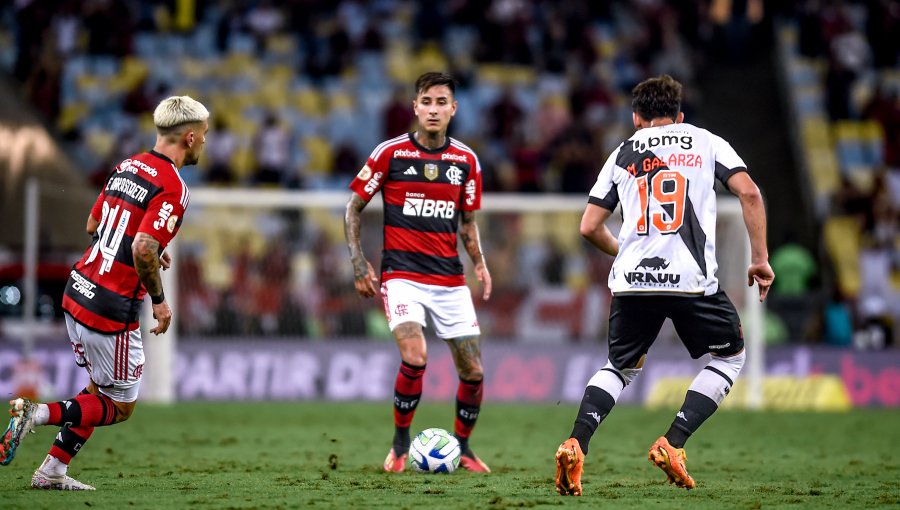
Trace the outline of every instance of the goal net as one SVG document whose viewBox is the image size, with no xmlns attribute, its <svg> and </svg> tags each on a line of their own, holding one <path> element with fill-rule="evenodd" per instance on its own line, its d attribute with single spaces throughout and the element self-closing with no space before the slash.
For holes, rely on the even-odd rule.
<svg viewBox="0 0 900 510">
<path fill-rule="evenodd" d="M 176 321 L 166 338 L 145 343 L 148 353 L 146 388 L 150 399 L 171 400 L 171 360 L 177 339 L 190 341 L 339 340 L 391 341 L 380 299 L 361 299 L 356 295 L 343 232 L 343 212 L 351 192 L 217 189 L 192 189 L 190 208 L 175 242 L 168 248 L 176 263 L 164 275 L 172 304 Z M 492 299 L 476 302 L 482 333 L 491 343 L 515 346 L 559 344 L 605 345 L 610 294 L 606 282 L 613 259 L 590 246 L 579 236 L 579 224 L 587 199 L 581 196 L 514 194 L 485 194 L 477 219 L 493 282 Z M 750 249 L 738 201 L 723 197 L 719 201 L 717 240 L 720 284 L 740 310 L 751 359 L 746 370 L 751 405 L 759 390 L 763 358 L 758 300 L 754 298 L 756 289 L 745 286 Z M 378 271 L 382 241 L 382 208 L 378 196 L 363 212 L 362 244 L 370 262 Z M 668 320 L 655 345 L 681 345 Z M 464 250 L 460 250 L 471 288 L 478 288 Z M 610 228 L 617 233 L 618 211 Z"/>
</svg>

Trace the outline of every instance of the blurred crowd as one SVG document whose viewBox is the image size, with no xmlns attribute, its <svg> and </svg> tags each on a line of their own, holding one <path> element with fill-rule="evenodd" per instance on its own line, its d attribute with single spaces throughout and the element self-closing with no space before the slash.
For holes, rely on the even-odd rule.
<svg viewBox="0 0 900 510">
<path fill-rule="evenodd" d="M 823 246 L 834 270 L 830 296 L 825 296 L 822 306 L 822 321 L 810 333 L 830 343 L 868 348 L 879 348 L 896 342 L 900 317 L 900 37 L 900 2 L 890 0 L 850 1 L 805 0 L 794 5 L 789 20 L 795 30 L 788 58 L 788 74 L 793 87 L 813 92 L 804 96 L 818 99 L 810 106 L 799 106 L 802 129 L 814 132 L 821 121 L 827 140 L 821 147 L 834 153 L 834 177 L 822 170 L 831 166 L 828 159 L 809 158 L 811 187 L 825 190 L 819 219 L 823 226 Z M 791 253 L 787 267 L 794 277 L 816 273 L 809 254 L 801 255 Z M 809 296 L 802 292 L 796 292 L 785 301 L 794 299 L 798 310 L 808 309 Z M 808 145 L 813 137 L 803 136 Z"/>
<path fill-rule="evenodd" d="M 152 128 L 147 114 L 162 96 L 188 92 L 209 105 L 214 117 L 207 158 L 196 172 L 188 170 L 189 184 L 202 182 L 244 186 L 275 185 L 299 188 L 344 188 L 376 143 L 412 128 L 412 82 L 423 69 L 446 68 L 458 78 L 460 111 L 450 132 L 478 150 L 486 169 L 485 191 L 563 192 L 584 193 L 592 181 L 599 161 L 620 141 L 630 121 L 630 88 L 647 76 L 667 72 L 686 83 L 688 92 L 716 32 L 708 1 L 670 1 L 559 2 L 524 0 L 457 0 L 450 2 L 289 0 L 285 1 L 171 0 L 128 2 L 121 0 L 17 0 L 2 11 L 7 38 L 6 65 L 22 83 L 36 106 L 73 144 L 84 168 L 95 169 L 100 180 L 113 161 L 144 147 Z M 688 96 L 685 107 L 690 110 L 695 97 Z"/>
<path fill-rule="evenodd" d="M 0 65 L 21 82 L 26 94 L 65 143 L 87 176 L 99 185 L 116 162 L 149 146 L 154 132 L 150 113 L 161 97 L 187 93 L 207 104 L 213 116 L 205 157 L 182 173 L 189 185 L 344 190 L 377 143 L 413 128 L 412 81 L 424 70 L 447 69 L 459 80 L 459 109 L 449 132 L 475 149 L 485 169 L 484 191 L 586 194 L 604 157 L 630 133 L 630 89 L 648 76 L 669 73 L 685 84 L 684 111 L 696 123 L 703 104 L 695 82 L 712 60 L 724 56 L 740 64 L 763 17 L 785 19 L 798 26 L 797 53 L 820 64 L 815 79 L 822 92 L 826 123 L 867 120 L 880 125 L 876 151 L 862 152 L 874 161 L 871 172 L 841 171 L 842 185 L 831 195 L 827 217 L 851 215 L 860 225 L 859 287 L 842 285 L 840 274 L 829 280 L 827 267 L 841 265 L 787 239 L 771 242 L 775 281 L 771 339 L 821 339 L 846 345 L 876 317 L 888 344 L 898 301 L 890 284 L 898 269 L 897 221 L 900 120 L 895 83 L 887 79 L 897 67 L 899 2 L 887 0 L 778 2 L 759 0 L 634 0 L 553 2 L 545 0 L 451 0 L 443 3 L 396 0 L 260 0 L 245 2 L 226 0 L 16 0 L 0 7 Z M 313 215 L 269 214 L 237 235 L 185 234 L 181 293 L 195 320 L 180 326 L 187 334 L 274 334 L 320 336 L 386 336 L 378 304 L 355 298 L 340 238 Z M 525 219 L 499 216 L 489 219 L 503 236 L 488 241 L 499 285 L 483 321 L 499 336 L 519 334 L 522 329 L 547 332 L 529 321 L 529 312 L 568 310 L 574 317 L 558 334 L 587 339 L 601 330 L 597 318 L 578 311 L 608 299 L 604 262 L 576 240 L 549 244 L 551 229 L 521 233 L 531 240 L 509 240 Z M 226 227 L 233 233 L 242 219 L 233 217 Z M 523 285 L 518 274 L 541 275 Z M 860 344 L 876 342 L 857 335 Z M 813 299 L 824 293 L 835 299 Z"/>
</svg>

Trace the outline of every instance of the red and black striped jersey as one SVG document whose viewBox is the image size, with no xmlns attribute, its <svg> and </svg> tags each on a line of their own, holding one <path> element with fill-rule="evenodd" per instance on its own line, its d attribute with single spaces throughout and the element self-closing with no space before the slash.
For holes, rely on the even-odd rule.
<svg viewBox="0 0 900 510">
<path fill-rule="evenodd" d="M 367 202 L 381 189 L 384 206 L 384 247 L 381 270 L 382 280 L 405 279 L 427 284 L 449 286 L 465 286 L 463 267 L 458 256 L 457 241 L 459 210 L 473 211 L 480 208 L 482 180 L 480 163 L 472 149 L 448 136 L 445 146 L 435 149 L 427 149 L 415 140 L 413 133 L 407 133 L 378 145 L 368 159 L 366 164 L 350 185 L 351 189 Z"/>
<path fill-rule="evenodd" d="M 139 232 L 150 235 L 159 242 L 161 253 L 179 230 L 189 199 L 189 191 L 173 162 L 167 156 L 151 150 L 122 161 L 109 176 L 91 211 L 91 215 L 99 224 L 90 246 L 79 261 L 72 268 L 63 299 L 63 309 L 84 326 L 101 333 L 110 334 L 137 329 L 139 325 L 139 312 L 146 290 L 140 281 L 133 262 L 132 243 Z"/>
</svg>

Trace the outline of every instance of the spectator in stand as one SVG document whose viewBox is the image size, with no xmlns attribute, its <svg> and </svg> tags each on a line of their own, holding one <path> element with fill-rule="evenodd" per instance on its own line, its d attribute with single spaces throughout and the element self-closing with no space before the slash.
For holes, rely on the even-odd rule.
<svg viewBox="0 0 900 510">
<path fill-rule="evenodd" d="M 515 138 L 516 132 L 522 128 L 522 121 L 524 117 L 524 113 L 515 96 L 514 89 L 511 85 L 506 85 L 496 102 L 490 107 L 488 116 L 490 125 L 489 134 L 491 137 L 505 144 L 512 144 Z"/>
<path fill-rule="evenodd" d="M 291 139 L 290 132 L 279 123 L 279 118 L 273 113 L 269 113 L 266 118 L 253 143 L 254 153 L 257 159 L 257 171 L 254 179 L 255 183 L 264 185 L 268 184 L 272 185 L 288 184 L 293 177 L 287 175 L 290 162 Z"/>
<path fill-rule="evenodd" d="M 262 0 L 246 14 L 246 24 L 256 40 L 256 49 L 259 56 L 264 55 L 267 45 L 267 41 L 270 36 L 278 32 L 282 27 L 284 23 L 284 15 L 280 8 L 276 7 L 271 0 Z"/>
<path fill-rule="evenodd" d="M 797 237 L 792 233 L 787 233 L 784 241 L 772 254 L 770 264 L 779 277 L 773 285 L 769 307 L 783 322 L 790 340 L 797 341 L 804 339 L 809 328 L 809 317 L 813 315 L 814 307 L 818 305 L 814 296 L 810 291 L 810 280 L 817 274 L 817 264 L 807 248 L 791 240 Z"/>
<path fill-rule="evenodd" d="M 213 122 L 216 135 L 207 142 L 207 156 L 209 164 L 206 174 L 206 179 L 209 183 L 230 185 L 234 183 L 235 177 L 233 174 L 231 161 L 238 147 L 238 142 L 234 133 L 229 129 L 221 116 L 217 116 Z"/>
<path fill-rule="evenodd" d="M 43 49 L 37 66 L 32 69 L 25 86 L 29 98 L 47 120 L 52 120 L 57 118 L 60 112 L 61 65 L 60 60 L 60 55 L 52 45 L 45 45 Z"/>
<path fill-rule="evenodd" d="M 407 97 L 405 89 L 401 87 L 396 87 L 390 100 L 385 107 L 383 114 L 383 138 L 387 139 L 392 138 L 404 133 L 411 131 L 415 117 L 410 108 L 411 99 Z"/>
</svg>

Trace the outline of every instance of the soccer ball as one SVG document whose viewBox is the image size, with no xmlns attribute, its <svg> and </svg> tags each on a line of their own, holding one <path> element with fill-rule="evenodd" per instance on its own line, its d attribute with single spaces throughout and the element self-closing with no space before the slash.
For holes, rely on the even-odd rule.
<svg viewBox="0 0 900 510">
<path fill-rule="evenodd" d="M 436 428 L 430 428 L 422 431 L 414 438 L 411 444 L 409 454 L 413 468 L 418 472 L 443 473 L 452 473 L 459 465 L 461 453 L 461 448 L 458 440 L 444 429 Z"/>
</svg>

